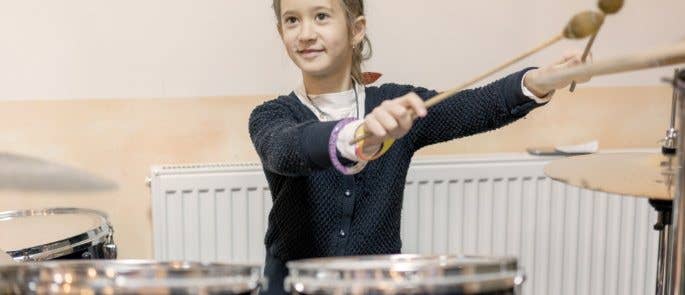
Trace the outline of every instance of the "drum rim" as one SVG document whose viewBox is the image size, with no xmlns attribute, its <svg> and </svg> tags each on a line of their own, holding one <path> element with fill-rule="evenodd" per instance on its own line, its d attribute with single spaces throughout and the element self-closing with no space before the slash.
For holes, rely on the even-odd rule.
<svg viewBox="0 0 685 295">
<path fill-rule="evenodd" d="M 325 281 L 315 278 L 297 277 L 289 276 L 285 278 L 284 285 L 285 289 L 289 292 L 293 290 L 302 293 L 311 294 L 320 292 L 334 294 L 363 294 L 363 291 L 380 290 L 391 293 L 400 293 L 421 294 L 433 292 L 437 291 L 442 292 L 452 292 L 469 293 L 501 291 L 514 289 L 522 285 L 526 278 L 523 270 L 491 274 L 485 274 L 466 276 L 461 277 L 425 278 L 414 281 L 380 281 L 376 279 L 361 280 L 357 279 L 347 280 L 331 280 Z"/>
<path fill-rule="evenodd" d="M 109 277 L 100 276 L 91 280 L 73 282 L 70 286 L 74 291 L 80 288 L 109 288 L 118 292 L 124 292 L 144 288 L 180 288 L 186 290 L 218 289 L 222 291 L 243 292 L 254 290 L 265 282 L 261 276 L 262 268 L 260 264 L 207 263 L 192 261 L 163 261 L 130 259 L 126 260 L 95 260 L 70 260 L 46 261 L 14 265 L 0 268 L 0 290 L 19 287 L 24 288 L 32 286 L 36 288 L 46 288 L 63 287 L 61 282 L 54 282 L 49 280 L 44 282 L 33 280 L 41 276 L 31 272 L 41 272 L 68 273 L 72 271 L 82 271 L 94 268 L 98 272 L 106 272 L 111 270 L 113 274 Z M 162 270 L 166 275 L 185 270 L 206 270 L 210 271 L 213 269 L 221 273 L 215 277 L 210 276 L 194 277 L 167 277 L 169 278 L 124 276 L 123 274 L 139 271 L 144 274 L 153 273 L 157 275 Z M 18 280 L 18 274 L 32 274 L 26 279 Z M 12 278 L 15 280 L 1 280 L 4 278 Z M 163 286 L 160 280 L 165 281 Z"/>
<path fill-rule="evenodd" d="M 379 288 L 399 292 L 418 292 L 432 288 L 438 288 L 449 291 L 480 290 L 479 292 L 511 289 L 523 283 L 525 277 L 522 269 L 518 267 L 517 258 L 508 256 L 444 255 L 395 254 L 397 255 L 379 255 L 317 258 L 298 260 L 286 263 L 290 273 L 285 280 L 285 286 L 304 293 L 327 292 L 351 292 L 355 290 Z M 371 261 L 374 263 L 360 263 L 360 261 Z"/>
<path fill-rule="evenodd" d="M 54 207 L 50 208 L 15 210 L 0 212 L 0 222 L 12 219 L 25 217 L 76 214 L 86 214 L 93 215 L 99 218 L 100 225 L 85 232 L 80 234 L 55 241 L 39 245 L 16 250 L 5 250 L 14 260 L 19 262 L 36 261 L 42 261 L 59 257 L 66 255 L 106 242 L 113 234 L 113 229 L 106 213 L 98 210 L 92 209 L 69 207 Z"/>
<path fill-rule="evenodd" d="M 372 264 L 367 262 L 376 260 L 380 263 L 394 262 L 394 266 L 401 266 L 403 271 L 423 269 L 431 269 L 436 267 L 436 262 L 440 262 L 439 268 L 445 269 L 448 267 L 461 267 L 465 271 L 473 271 L 478 269 L 463 267 L 470 266 L 474 266 L 491 265 L 496 264 L 509 269 L 518 269 L 517 258 L 512 256 L 493 256 L 471 255 L 431 255 L 409 254 L 393 254 L 391 255 L 367 255 L 336 257 L 330 257 L 312 258 L 290 261 L 286 263 L 287 269 L 304 270 L 308 271 L 317 270 L 346 271 L 364 271 L 370 269 L 360 265 L 360 263 Z M 331 267 L 343 262 L 349 262 L 356 261 L 348 267 Z"/>
</svg>

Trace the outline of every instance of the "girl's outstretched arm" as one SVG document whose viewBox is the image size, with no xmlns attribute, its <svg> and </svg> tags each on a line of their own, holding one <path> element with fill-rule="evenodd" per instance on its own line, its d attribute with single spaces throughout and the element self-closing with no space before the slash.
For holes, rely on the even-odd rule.
<svg viewBox="0 0 685 295">
<path fill-rule="evenodd" d="M 284 176 L 303 176 L 308 175 L 315 171 L 332 167 L 328 151 L 328 142 L 331 132 L 338 121 L 322 122 L 315 120 L 300 122 L 295 118 L 289 106 L 277 99 L 260 105 L 252 111 L 249 121 L 249 134 L 265 169 Z M 338 157 L 344 162 L 344 158 Z"/>
</svg>

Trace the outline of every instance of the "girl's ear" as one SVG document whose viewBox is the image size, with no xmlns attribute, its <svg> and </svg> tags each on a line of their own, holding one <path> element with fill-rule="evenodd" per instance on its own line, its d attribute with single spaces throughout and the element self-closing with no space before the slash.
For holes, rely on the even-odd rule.
<svg viewBox="0 0 685 295">
<path fill-rule="evenodd" d="M 355 47 L 361 43 L 363 41 L 366 34 L 366 18 L 363 16 L 358 16 L 354 21 L 351 27 L 352 29 L 352 46 Z"/>
</svg>

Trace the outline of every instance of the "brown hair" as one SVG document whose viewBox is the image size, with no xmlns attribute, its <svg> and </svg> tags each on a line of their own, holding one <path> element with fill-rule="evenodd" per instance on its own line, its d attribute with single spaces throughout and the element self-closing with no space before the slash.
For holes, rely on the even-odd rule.
<svg viewBox="0 0 685 295">
<path fill-rule="evenodd" d="M 361 67 L 362 61 L 367 60 L 371 57 L 372 53 L 371 43 L 367 35 L 365 35 L 361 43 L 356 45 L 353 49 L 352 62 L 352 76 L 361 83 L 364 83 Z M 348 20 L 347 23 L 350 36 L 353 32 L 351 27 L 354 21 L 360 16 L 364 16 L 364 5 L 363 0 L 339 0 L 346 12 Z M 281 25 L 281 0 L 274 0 L 272 5 L 278 22 L 279 30 Z"/>
</svg>

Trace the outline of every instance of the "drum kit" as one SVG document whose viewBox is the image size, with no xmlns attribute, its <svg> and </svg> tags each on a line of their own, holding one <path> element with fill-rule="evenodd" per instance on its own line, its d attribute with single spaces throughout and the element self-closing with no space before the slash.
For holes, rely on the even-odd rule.
<svg viewBox="0 0 685 295">
<path fill-rule="evenodd" d="M 97 210 L 76 208 L 50 208 L 39 210 L 21 210 L 0 212 L 0 294 L 257 294 L 259 288 L 267 285 L 259 266 L 221 263 L 171 262 L 135 260 L 118 260 L 113 228 L 106 214 Z M 685 138 L 679 137 L 675 127 L 678 120 L 680 130 L 685 130 L 685 71 L 676 72 L 674 79 L 668 79 L 674 90 L 671 121 L 661 153 L 612 153 L 577 156 L 553 161 L 545 167 L 545 172 L 550 178 L 572 185 L 592 190 L 647 198 L 659 216 L 654 228 L 659 231 L 656 294 L 685 294 L 685 217 L 681 216 L 685 210 L 685 173 L 681 168 L 685 163 Z M 520 294 L 526 276 L 515 258 L 447 255 L 433 256 L 402 254 L 396 255 L 317 258 L 287 262 L 289 274 L 285 279 L 284 288 L 292 294 Z M 115 189 L 116 184 L 76 169 L 25 156 L 0 153 L 0 187 L 18 190 L 43 190 L 92 191 Z M 544 77 L 541 83 L 554 86 L 559 81 L 580 80 L 586 77 L 685 63 L 685 40 L 674 46 L 575 67 Z M 425 103 L 429 107 L 496 72 L 564 38 L 578 39 L 590 37 L 586 50 L 590 49 L 606 15 L 617 13 L 623 5 L 623 0 L 599 0 L 600 12 L 583 12 L 573 17 L 561 34 L 501 65 L 469 81 L 436 96 Z"/>
<path fill-rule="evenodd" d="M 242 265 L 222 263 L 166 262 L 135 260 L 117 260 L 117 247 L 114 240 L 114 229 L 106 213 L 97 210 L 80 208 L 47 208 L 38 210 L 17 210 L 0 212 L 0 294 L 256 294 L 262 281 L 261 267 L 253 265 Z M 92 192 L 115 189 L 116 184 L 87 172 L 71 167 L 23 155 L 6 153 L 0 155 L 0 188 L 23 191 Z"/>
</svg>

